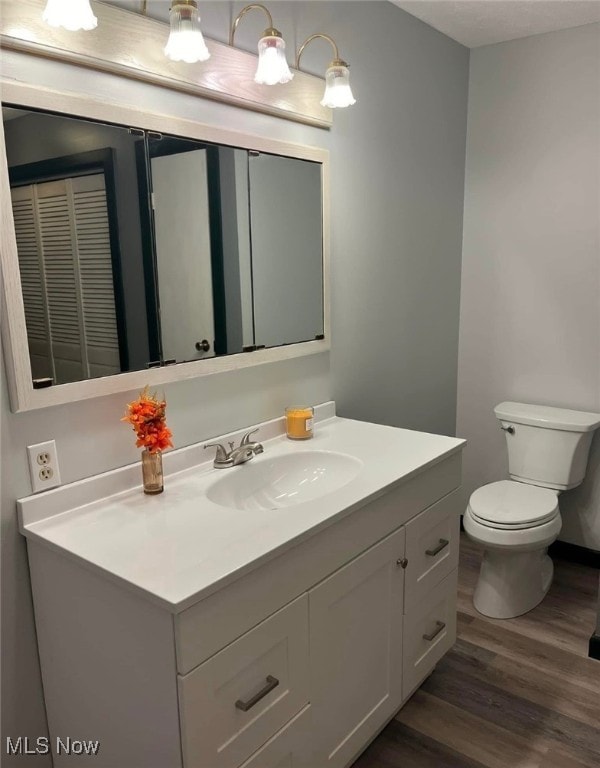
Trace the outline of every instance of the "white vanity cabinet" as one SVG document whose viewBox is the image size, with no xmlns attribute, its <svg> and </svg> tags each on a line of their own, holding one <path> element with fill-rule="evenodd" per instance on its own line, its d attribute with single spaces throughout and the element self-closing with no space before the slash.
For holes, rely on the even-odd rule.
<svg viewBox="0 0 600 768">
<path fill-rule="evenodd" d="M 173 608 L 67 549 L 61 535 L 66 535 L 70 547 L 81 529 L 98 531 L 115 511 L 109 505 L 74 510 L 70 523 L 61 514 L 53 521 L 26 526 L 40 657 L 51 738 L 99 739 L 100 751 L 92 760 L 95 768 L 343 768 L 350 765 L 431 671 L 455 640 L 459 518 L 460 450 L 452 449 L 421 471 L 369 498 L 235 578 L 206 591 L 202 598 Z M 131 525 L 140 518 L 139 504 L 154 504 L 153 526 L 175 526 L 165 507 L 133 497 L 124 519 Z M 145 550 L 127 552 L 116 542 L 110 551 L 153 568 Z M 70 764 L 67 755 L 54 755 L 55 768 Z M 178 539 L 181 553 L 196 546 Z M 84 545 L 94 552 L 93 540 L 86 535 Z M 278 514 L 301 514 L 301 507 Z M 148 511 L 142 527 L 151 525 Z"/>
<path fill-rule="evenodd" d="M 420 684 L 456 640 L 456 600 L 459 533 L 458 493 L 452 492 L 309 591 L 311 700 L 314 722 L 315 765 L 336 768 L 348 765 Z M 425 580 L 428 590 L 420 591 L 418 604 L 411 596 Z M 440 530 L 446 537 L 440 549 Z"/>
</svg>

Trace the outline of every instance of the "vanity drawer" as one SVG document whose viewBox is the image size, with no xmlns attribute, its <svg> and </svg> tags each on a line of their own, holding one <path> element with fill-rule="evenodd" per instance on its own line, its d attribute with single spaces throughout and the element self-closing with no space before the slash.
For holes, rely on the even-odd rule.
<svg viewBox="0 0 600 768">
<path fill-rule="evenodd" d="M 405 588 L 404 609 L 405 613 L 422 604 L 423 600 L 433 587 L 458 566 L 460 522 L 460 502 L 458 489 L 446 496 L 408 522 L 406 526 L 406 557 L 408 561 L 405 577 Z"/>
<path fill-rule="evenodd" d="M 186 675 L 178 677 L 184 768 L 237 768 L 268 740 L 308 703 L 308 596 L 303 595 L 279 611 Z"/>
<path fill-rule="evenodd" d="M 247 760 L 239 768 L 315 768 L 311 743 L 311 708 L 309 704 L 271 739 Z"/>
<path fill-rule="evenodd" d="M 404 701 L 424 679 L 442 657 L 454 644 L 456 636 L 457 568 L 439 584 L 435 586 L 420 606 L 405 615 L 404 622 L 402 697 Z"/>
</svg>

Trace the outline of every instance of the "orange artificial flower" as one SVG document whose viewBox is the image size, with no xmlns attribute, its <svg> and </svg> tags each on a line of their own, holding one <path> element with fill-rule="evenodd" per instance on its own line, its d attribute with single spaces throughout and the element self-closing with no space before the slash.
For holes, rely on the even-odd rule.
<svg viewBox="0 0 600 768">
<path fill-rule="evenodd" d="M 150 453 L 161 452 L 169 447 L 173 447 L 171 440 L 172 434 L 166 425 L 166 401 L 158 399 L 155 394 L 151 395 L 146 386 L 137 399 L 128 404 L 126 414 L 121 420 L 130 423 L 137 436 L 136 446 L 148 449 Z"/>
</svg>

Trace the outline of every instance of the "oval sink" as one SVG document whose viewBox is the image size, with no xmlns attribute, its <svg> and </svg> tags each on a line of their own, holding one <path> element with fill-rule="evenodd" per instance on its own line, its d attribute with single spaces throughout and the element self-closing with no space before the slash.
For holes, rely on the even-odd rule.
<svg viewBox="0 0 600 768">
<path fill-rule="evenodd" d="M 263 455 L 235 468 L 223 470 L 224 476 L 212 484 L 207 490 L 206 495 L 209 500 L 219 505 L 244 511 L 261 510 L 273 510 L 295 505 L 318 498 L 342 487 L 356 477 L 363 465 L 359 459 L 342 453 L 315 450 L 277 456 L 270 458 Z"/>
</svg>

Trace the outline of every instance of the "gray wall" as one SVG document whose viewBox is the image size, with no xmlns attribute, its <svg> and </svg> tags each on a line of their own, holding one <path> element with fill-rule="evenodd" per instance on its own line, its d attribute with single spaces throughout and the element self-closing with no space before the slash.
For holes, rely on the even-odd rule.
<svg viewBox="0 0 600 768">
<path fill-rule="evenodd" d="M 598 76 L 600 69 L 600 25 L 596 24 L 480 48 L 471 52 L 460 333 L 457 434 L 468 439 L 463 469 L 465 498 L 476 486 L 507 476 L 506 443 L 491 409 L 502 400 L 539 403 L 592 411 L 600 411 L 600 178 L 599 174 L 600 96 Z M 563 540 L 600 550 L 600 441 L 596 435 L 585 482 L 580 488 L 562 495 Z"/>
<path fill-rule="evenodd" d="M 165 387 L 169 419 L 177 447 L 279 415 L 290 402 L 320 403 L 335 394 L 343 415 L 447 433 L 454 427 L 457 325 L 468 51 L 386 2 L 269 3 L 291 51 L 316 30 L 326 30 L 338 40 L 342 54 L 350 61 L 357 106 L 335 113 L 335 126 L 328 132 L 145 85 L 4 51 L 2 57 L 3 76 L 152 109 L 211 124 L 330 149 L 332 162 L 333 377 L 326 354 Z M 10 413 L 4 384 L 1 393 L 2 519 L 2 735 L 42 735 L 45 724 L 24 543 L 16 528 L 15 499 L 31 492 L 24 446 L 54 437 L 64 483 L 140 460 L 129 431 L 119 420 L 131 393 L 19 415 Z M 202 3 L 203 24 L 207 36 L 225 40 L 230 22 L 242 3 Z M 247 17 L 235 41 L 252 49 L 265 23 L 258 12 Z M 326 45 L 314 44 L 302 62 L 320 74 L 332 56 Z M 49 765 L 46 758 L 15 758 L 1 761 L 3 766 Z M 167 3 L 159 4 L 164 17 Z"/>
<path fill-rule="evenodd" d="M 339 39 L 344 41 L 342 54 L 350 63 L 356 106 L 337 117 L 332 146 L 334 255 L 332 277 L 334 347 L 332 351 L 335 396 L 341 413 L 355 418 L 452 435 L 455 429 L 456 384 L 468 67 L 469 51 L 408 15 L 399 25 L 395 7 L 383 4 L 379 14 L 373 15 L 373 3 L 356 3 L 345 9 Z"/>
</svg>

